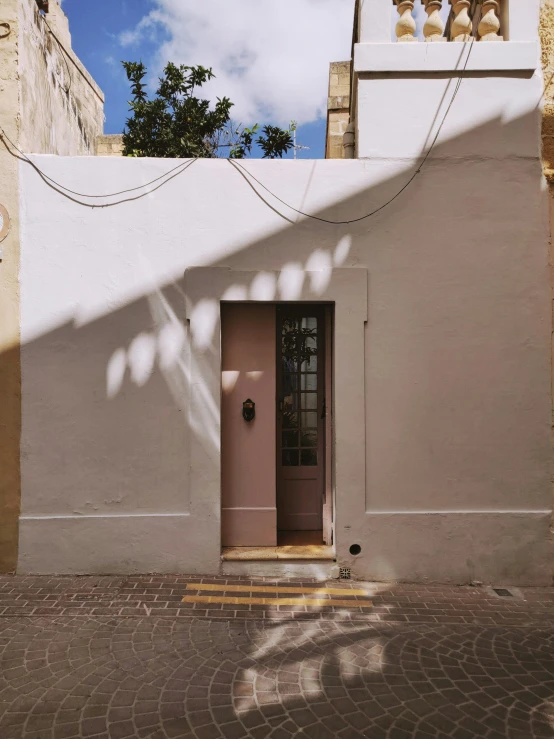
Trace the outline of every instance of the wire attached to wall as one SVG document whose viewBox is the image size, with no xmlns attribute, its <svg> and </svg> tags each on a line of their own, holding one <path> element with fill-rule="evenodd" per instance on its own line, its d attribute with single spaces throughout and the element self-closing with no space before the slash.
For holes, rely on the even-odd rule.
<svg viewBox="0 0 554 739">
<path fill-rule="evenodd" d="M 59 47 L 61 51 L 61 55 L 64 61 L 66 68 L 69 82 L 68 87 L 63 89 L 67 95 L 71 89 L 72 81 L 71 74 L 66 56 L 66 51 L 62 44 L 53 31 L 45 16 L 39 13 L 39 16 L 46 25 L 50 33 L 55 40 Z"/>
<path fill-rule="evenodd" d="M 228 160 L 231 165 L 242 172 L 243 176 L 251 178 L 271 196 L 291 210 L 299 215 L 331 225 L 347 225 L 357 223 L 368 219 L 387 207 L 395 201 L 410 185 L 421 171 L 432 152 L 435 146 L 459 91 L 475 40 L 476 39 L 472 39 L 463 69 L 457 82 L 455 90 L 445 113 L 431 144 L 427 152 L 413 174 L 402 188 L 392 197 L 382 205 L 363 216 L 353 219 L 339 221 L 327 219 L 304 212 L 287 203 L 274 193 L 241 164 L 239 164 L 239 160 Z M 263 201 L 266 205 L 270 205 L 257 190 L 253 188 L 256 193 Z"/>
<path fill-rule="evenodd" d="M 89 86 L 97 97 L 104 103 L 104 98 L 100 94 L 87 75 L 80 67 L 70 53 L 66 49 L 60 40 L 52 29 L 45 16 L 41 14 L 40 16 L 49 29 L 49 31 L 54 38 L 61 50 L 66 64 L 68 59 L 71 62 L 77 71 Z M 71 75 L 68 67 L 68 72 L 70 81 L 71 83 Z"/>
<path fill-rule="evenodd" d="M 30 165 L 47 185 L 66 198 L 80 205 L 91 208 L 106 208 L 139 199 L 155 191 L 183 172 L 199 159 L 193 158 L 181 162 L 176 166 L 159 176 L 148 182 L 138 186 L 107 194 L 87 194 L 74 191 L 58 182 L 44 172 L 24 153 L 13 143 L 4 130 L 0 126 L 0 136 L 8 152 L 14 157 Z M 80 201 L 76 197 L 83 197 L 92 199 L 116 197 L 122 195 L 139 191 L 150 187 L 160 182 L 157 186 L 137 196 L 110 203 L 97 204 Z M 18 153 L 12 152 L 11 147 Z"/>
<path fill-rule="evenodd" d="M 68 188 L 45 173 L 23 152 L 13 143 L 0 126 L 0 136 L 7 150 L 12 156 L 27 163 L 36 171 L 46 184 L 60 194 L 79 205 L 91 208 L 103 208 L 110 207 L 141 198 L 155 191 L 182 173 L 198 159 L 194 158 L 181 163 L 148 183 L 114 193 L 101 195 L 80 193 Z M 229 163 L 246 179 L 250 178 L 280 203 L 299 215 L 320 222 L 330 225 L 347 225 L 364 221 L 380 212 L 394 202 L 411 184 L 420 172 L 430 156 L 438 140 L 444 125 L 457 96 L 465 75 L 475 39 L 473 37 L 470 42 L 464 41 L 464 48 L 469 44 L 469 49 L 452 97 L 430 146 L 426 153 L 412 175 L 401 189 L 384 204 L 364 215 L 354 219 L 342 220 L 332 220 L 304 212 L 291 205 L 274 193 L 236 160 L 228 159 Z M 151 186 L 156 183 L 160 183 L 147 192 L 142 193 L 137 196 L 110 203 L 96 204 L 87 203 L 77 199 L 83 197 L 91 199 L 108 198 L 138 191 Z M 258 196 L 268 207 L 275 210 L 259 191 L 251 185 Z M 12 151 L 11 146 L 17 153 Z"/>
</svg>

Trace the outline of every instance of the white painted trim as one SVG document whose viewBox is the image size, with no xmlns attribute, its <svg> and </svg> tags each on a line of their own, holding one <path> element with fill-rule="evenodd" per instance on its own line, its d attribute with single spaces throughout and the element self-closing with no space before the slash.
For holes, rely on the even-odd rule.
<svg viewBox="0 0 554 739">
<path fill-rule="evenodd" d="M 540 0 L 509 0 L 509 3 L 501 3 L 501 23 L 502 21 L 502 15 L 507 13 L 508 19 L 508 32 L 510 41 L 527 40 L 536 38 L 538 34 L 540 7 Z"/>
<path fill-rule="evenodd" d="M 511 71 L 531 71 L 539 68 L 540 50 L 538 41 L 507 41 L 486 43 L 480 42 L 433 44 L 420 42 L 412 44 L 394 43 L 364 43 L 355 45 L 354 54 L 354 71 L 360 73 L 401 72 L 399 73 L 422 72 L 430 73 L 435 72 L 488 71 L 492 72 Z"/>
<path fill-rule="evenodd" d="M 542 510 L 532 509 L 500 510 L 496 509 L 494 510 L 392 510 L 386 511 L 370 510 L 366 511 L 366 515 L 385 515 L 389 516 L 394 515 L 467 515 L 508 515 L 512 514 L 519 515 L 553 515 L 553 509 L 546 509 Z"/>
<path fill-rule="evenodd" d="M 162 518 L 185 517 L 189 517 L 191 513 L 185 512 L 179 512 L 177 513 L 143 513 L 91 514 L 50 515 L 21 515 L 19 520 L 62 520 L 71 519 L 78 520 L 114 518 Z"/>
</svg>

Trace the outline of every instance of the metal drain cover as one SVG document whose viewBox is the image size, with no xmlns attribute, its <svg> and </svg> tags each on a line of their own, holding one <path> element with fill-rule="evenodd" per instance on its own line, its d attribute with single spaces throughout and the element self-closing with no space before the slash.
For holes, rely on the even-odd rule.
<svg viewBox="0 0 554 739">
<path fill-rule="evenodd" d="M 500 588 L 493 588 L 494 592 L 499 596 L 504 597 L 513 597 L 513 595 L 508 589 Z"/>
</svg>

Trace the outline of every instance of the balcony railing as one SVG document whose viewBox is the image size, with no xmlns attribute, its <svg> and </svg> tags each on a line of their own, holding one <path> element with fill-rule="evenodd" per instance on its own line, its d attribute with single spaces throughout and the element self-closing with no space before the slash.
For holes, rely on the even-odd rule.
<svg viewBox="0 0 554 739">
<path fill-rule="evenodd" d="M 444 0 L 421 0 L 428 16 L 423 28 L 423 41 L 428 42 L 443 42 L 447 41 L 466 42 L 472 39 L 483 42 L 498 41 L 504 40 L 501 34 L 501 3 L 507 0 L 451 0 L 451 12 L 449 20 L 446 26 L 441 15 Z M 419 42 L 415 34 L 416 30 L 416 23 L 413 13 L 415 4 L 413 0 L 394 0 L 398 16 L 395 31 L 398 42 L 402 43 Z"/>
</svg>

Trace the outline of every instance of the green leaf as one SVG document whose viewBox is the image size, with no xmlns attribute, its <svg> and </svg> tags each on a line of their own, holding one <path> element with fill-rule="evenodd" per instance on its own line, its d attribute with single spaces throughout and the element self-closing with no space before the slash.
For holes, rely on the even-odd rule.
<svg viewBox="0 0 554 739">
<path fill-rule="evenodd" d="M 131 87 L 130 113 L 123 133 L 124 155 L 131 156 L 174 158 L 200 157 L 205 158 L 217 157 L 228 148 L 230 158 L 243 158 L 251 153 L 255 137 L 259 130 L 258 124 L 246 129 L 231 122 L 231 111 L 233 104 L 228 97 L 218 98 L 212 108 L 209 101 L 197 96 L 196 91 L 215 76 L 212 69 L 201 66 L 176 65 L 170 61 L 166 66 L 161 77 L 154 97 L 149 100 L 144 81 L 148 71 L 142 62 L 127 62 L 122 62 Z M 282 157 L 292 146 L 291 133 L 274 126 L 265 126 L 258 140 L 266 158 Z"/>
</svg>

